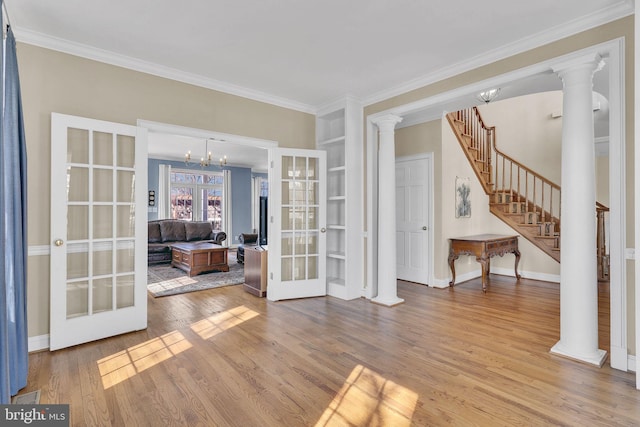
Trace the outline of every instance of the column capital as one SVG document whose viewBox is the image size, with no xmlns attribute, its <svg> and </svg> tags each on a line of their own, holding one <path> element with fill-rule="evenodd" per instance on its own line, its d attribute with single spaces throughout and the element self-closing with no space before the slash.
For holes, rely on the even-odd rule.
<svg viewBox="0 0 640 427">
<path fill-rule="evenodd" d="M 403 119 L 402 117 L 392 114 L 386 114 L 375 118 L 371 121 L 379 128 L 380 131 L 386 131 L 393 130 L 396 124 L 400 123 Z"/>
<path fill-rule="evenodd" d="M 557 73 L 561 78 L 569 72 L 579 70 L 588 70 L 594 73 L 603 68 L 604 62 L 600 54 L 596 53 L 589 54 L 576 57 L 560 62 L 552 66 L 553 72 Z"/>
</svg>

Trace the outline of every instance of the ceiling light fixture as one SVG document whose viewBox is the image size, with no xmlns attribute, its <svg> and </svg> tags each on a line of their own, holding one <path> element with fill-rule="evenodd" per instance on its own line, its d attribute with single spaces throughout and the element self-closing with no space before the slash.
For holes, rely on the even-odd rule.
<svg viewBox="0 0 640 427">
<path fill-rule="evenodd" d="M 498 97 L 499 94 L 501 89 L 499 88 L 493 88 L 495 89 L 490 89 L 479 93 L 477 96 L 478 99 L 488 104 L 490 102 L 494 100 Z"/>
<path fill-rule="evenodd" d="M 212 162 L 212 152 L 208 150 L 208 145 L 209 139 L 205 139 L 205 155 L 201 158 L 199 163 L 201 168 L 209 167 Z M 185 165 L 189 166 L 193 164 L 191 161 L 191 149 L 185 155 Z M 225 155 L 219 159 L 220 167 L 227 164 L 227 156 Z"/>
</svg>

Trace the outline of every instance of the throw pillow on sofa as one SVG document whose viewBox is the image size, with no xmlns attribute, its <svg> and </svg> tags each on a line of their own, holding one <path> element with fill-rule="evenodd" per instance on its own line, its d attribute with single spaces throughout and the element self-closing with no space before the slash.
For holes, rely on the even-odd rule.
<svg viewBox="0 0 640 427">
<path fill-rule="evenodd" d="M 186 236 L 184 222 L 177 220 L 173 221 L 161 221 L 160 226 L 162 238 L 162 242 L 179 241 L 186 241 Z"/>
<path fill-rule="evenodd" d="M 185 225 L 186 241 L 205 240 L 211 240 L 213 232 L 211 223 L 207 222 L 186 222 Z"/>
</svg>

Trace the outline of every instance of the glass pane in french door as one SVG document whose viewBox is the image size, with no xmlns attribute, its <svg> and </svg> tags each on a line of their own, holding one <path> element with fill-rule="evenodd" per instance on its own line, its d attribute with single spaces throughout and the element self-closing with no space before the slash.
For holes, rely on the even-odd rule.
<svg viewBox="0 0 640 427">
<path fill-rule="evenodd" d="M 319 232 L 318 215 L 319 207 L 317 193 L 318 184 L 317 159 L 312 157 L 296 156 L 283 156 L 281 182 L 282 190 L 281 225 L 281 245 L 282 249 L 281 268 L 283 282 L 313 279 L 318 278 L 318 236 Z"/>
</svg>

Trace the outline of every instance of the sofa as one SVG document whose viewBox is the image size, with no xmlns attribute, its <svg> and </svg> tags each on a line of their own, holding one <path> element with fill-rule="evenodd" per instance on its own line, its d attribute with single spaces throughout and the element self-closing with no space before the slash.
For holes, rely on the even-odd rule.
<svg viewBox="0 0 640 427">
<path fill-rule="evenodd" d="M 221 231 L 214 231 L 211 222 L 203 221 L 191 221 L 168 219 L 154 220 L 148 221 L 148 265 L 171 262 L 171 244 L 182 242 L 205 241 L 221 245 L 226 240 L 227 236 L 225 232 Z"/>
<path fill-rule="evenodd" d="M 252 233 L 241 233 L 239 236 L 239 244 L 237 250 L 237 262 L 243 264 L 244 262 L 244 248 L 247 246 L 257 246 L 258 234 Z"/>
</svg>

